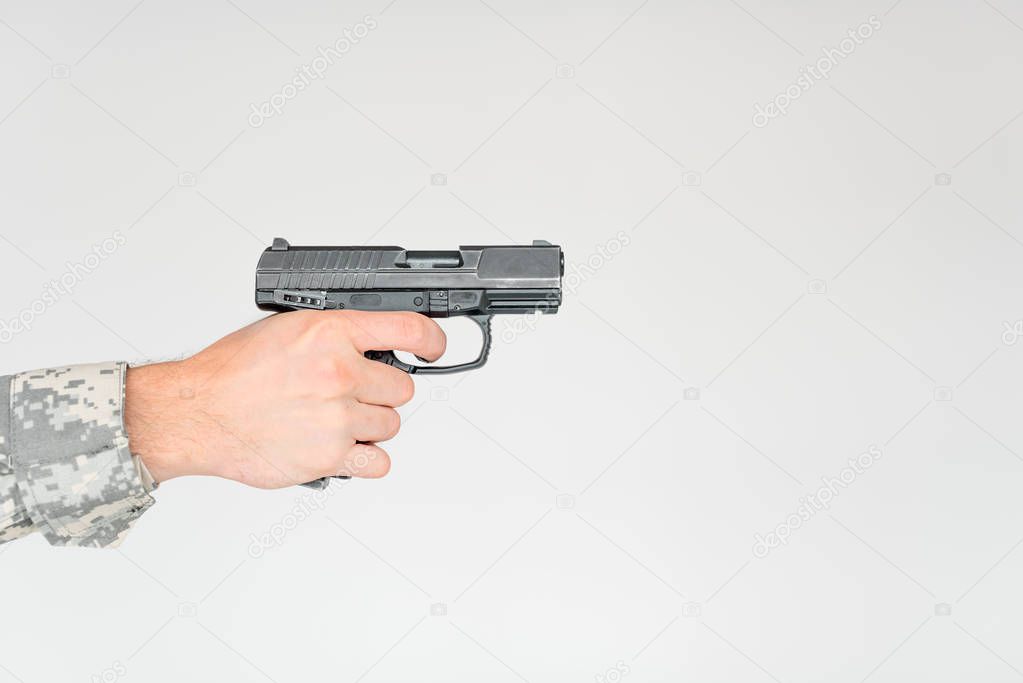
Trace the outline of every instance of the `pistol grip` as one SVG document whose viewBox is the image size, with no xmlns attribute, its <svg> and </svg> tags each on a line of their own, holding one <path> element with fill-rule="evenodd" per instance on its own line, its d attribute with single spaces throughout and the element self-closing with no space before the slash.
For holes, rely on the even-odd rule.
<svg viewBox="0 0 1023 683">
<path fill-rule="evenodd" d="M 350 479 L 350 476 L 340 475 L 335 475 L 331 477 L 324 477 L 308 482 L 302 483 L 301 486 L 317 490 L 325 490 L 329 484 L 331 479 Z"/>
</svg>

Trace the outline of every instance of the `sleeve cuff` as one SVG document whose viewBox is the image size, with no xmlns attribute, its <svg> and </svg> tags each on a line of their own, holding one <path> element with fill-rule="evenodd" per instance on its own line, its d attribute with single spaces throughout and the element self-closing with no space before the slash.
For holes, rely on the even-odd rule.
<svg viewBox="0 0 1023 683">
<path fill-rule="evenodd" d="M 110 362 L 30 371 L 13 376 L 10 389 L 10 453 L 18 489 L 28 515 L 51 544 L 104 547 L 118 545 L 138 517 L 155 502 L 148 493 L 156 486 L 141 460 L 131 454 L 123 422 L 124 381 L 127 364 Z"/>
</svg>

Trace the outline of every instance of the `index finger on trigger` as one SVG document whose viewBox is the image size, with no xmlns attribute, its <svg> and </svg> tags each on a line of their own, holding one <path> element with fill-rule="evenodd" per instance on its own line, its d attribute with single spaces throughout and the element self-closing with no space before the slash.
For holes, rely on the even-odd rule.
<svg viewBox="0 0 1023 683">
<path fill-rule="evenodd" d="M 345 317 L 351 325 L 350 334 L 352 342 L 359 351 L 377 350 L 381 351 L 394 350 L 406 351 L 425 359 L 432 361 L 443 355 L 446 347 L 446 335 L 437 323 L 422 314 L 411 312 L 383 312 L 345 311 Z"/>
</svg>

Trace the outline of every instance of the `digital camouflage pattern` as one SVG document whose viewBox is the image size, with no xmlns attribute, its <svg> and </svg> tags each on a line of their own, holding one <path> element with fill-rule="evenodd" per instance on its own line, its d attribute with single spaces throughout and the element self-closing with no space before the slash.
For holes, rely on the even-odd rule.
<svg viewBox="0 0 1023 683">
<path fill-rule="evenodd" d="M 121 541 L 135 520 L 154 502 L 149 493 L 155 485 L 139 458 L 131 455 L 122 420 L 126 364 L 113 362 L 43 369 L 0 378 L 0 544 L 38 530 L 54 545 L 113 546 Z"/>
</svg>

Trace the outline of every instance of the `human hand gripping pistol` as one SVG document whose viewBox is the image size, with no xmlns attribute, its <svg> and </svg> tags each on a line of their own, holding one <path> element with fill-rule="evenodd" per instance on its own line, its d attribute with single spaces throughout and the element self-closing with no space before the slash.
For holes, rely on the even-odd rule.
<svg viewBox="0 0 1023 683">
<path fill-rule="evenodd" d="M 565 258 L 560 247 L 538 239 L 528 246 L 464 246 L 452 251 L 414 251 L 395 246 L 374 247 L 356 246 L 293 246 L 279 237 L 261 255 L 256 271 L 255 300 L 260 309 L 275 311 L 302 310 L 414 311 L 433 318 L 467 316 L 480 327 L 484 339 L 477 359 L 456 365 L 417 365 L 404 362 L 390 349 L 367 351 L 365 356 L 412 374 L 447 374 L 479 368 L 486 363 L 491 345 L 491 319 L 494 314 L 556 313 L 560 307 Z M 317 488 L 325 487 L 327 478 L 306 484 Z"/>
</svg>

